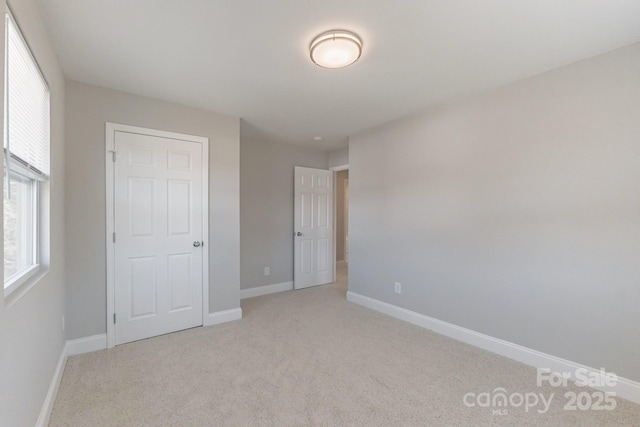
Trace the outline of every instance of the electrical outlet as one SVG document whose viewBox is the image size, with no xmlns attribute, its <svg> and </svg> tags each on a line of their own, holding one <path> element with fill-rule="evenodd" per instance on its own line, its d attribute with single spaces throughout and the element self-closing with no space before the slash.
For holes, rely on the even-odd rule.
<svg viewBox="0 0 640 427">
<path fill-rule="evenodd" d="M 399 282 L 395 282 L 394 285 L 394 292 L 397 294 L 401 294 L 401 283 Z"/>
<path fill-rule="evenodd" d="M 264 268 L 264 274 L 265 276 L 269 276 L 270 274 L 270 266 L 269 268 L 268 266 Z"/>
<path fill-rule="evenodd" d="M 65 317 L 66 316 L 62 315 L 62 331 L 65 331 Z"/>
</svg>

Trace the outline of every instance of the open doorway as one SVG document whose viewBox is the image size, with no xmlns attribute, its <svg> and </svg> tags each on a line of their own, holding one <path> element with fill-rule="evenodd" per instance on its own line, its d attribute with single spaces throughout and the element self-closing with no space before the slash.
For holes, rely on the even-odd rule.
<svg viewBox="0 0 640 427">
<path fill-rule="evenodd" d="M 336 257 L 336 281 L 347 277 L 348 270 L 349 250 L 349 223 L 348 219 L 349 203 L 349 170 L 347 169 L 335 172 L 335 184 L 336 222 L 336 249 L 335 253 Z"/>
</svg>

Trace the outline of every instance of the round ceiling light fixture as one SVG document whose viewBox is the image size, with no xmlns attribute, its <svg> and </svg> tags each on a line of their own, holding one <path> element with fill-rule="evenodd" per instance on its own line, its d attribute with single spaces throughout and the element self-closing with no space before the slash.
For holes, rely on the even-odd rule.
<svg viewBox="0 0 640 427">
<path fill-rule="evenodd" d="M 362 41 L 357 35 L 349 31 L 343 30 L 332 30 L 321 34 L 314 38 L 310 45 L 310 56 L 312 61 L 321 67 L 334 69 L 338 68 L 342 68 L 352 64 L 360 58 L 362 51 Z"/>
</svg>

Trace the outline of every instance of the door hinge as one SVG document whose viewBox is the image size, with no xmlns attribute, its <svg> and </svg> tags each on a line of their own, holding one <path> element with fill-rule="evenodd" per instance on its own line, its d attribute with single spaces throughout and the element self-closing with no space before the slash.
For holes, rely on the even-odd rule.
<svg viewBox="0 0 640 427">
<path fill-rule="evenodd" d="M 114 244 L 116 241 L 116 233 L 114 232 L 112 234 L 112 238 Z"/>
<path fill-rule="evenodd" d="M 113 317 L 113 322 L 115 325 L 116 321 L 116 315 L 114 312 Z"/>
<path fill-rule="evenodd" d="M 116 160 L 116 151 L 111 151 L 112 155 L 112 160 L 115 164 Z"/>
</svg>

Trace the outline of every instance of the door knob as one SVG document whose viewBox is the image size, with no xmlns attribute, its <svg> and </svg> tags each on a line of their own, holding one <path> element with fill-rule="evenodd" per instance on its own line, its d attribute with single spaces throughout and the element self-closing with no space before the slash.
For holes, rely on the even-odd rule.
<svg viewBox="0 0 640 427">
<path fill-rule="evenodd" d="M 297 232 L 296 235 L 297 236 L 302 236 L 302 233 L 301 232 Z"/>
<path fill-rule="evenodd" d="M 197 241 L 195 241 L 194 243 L 193 241 L 193 246 L 196 247 L 197 247 L 201 246 L 201 242 Z"/>
</svg>

